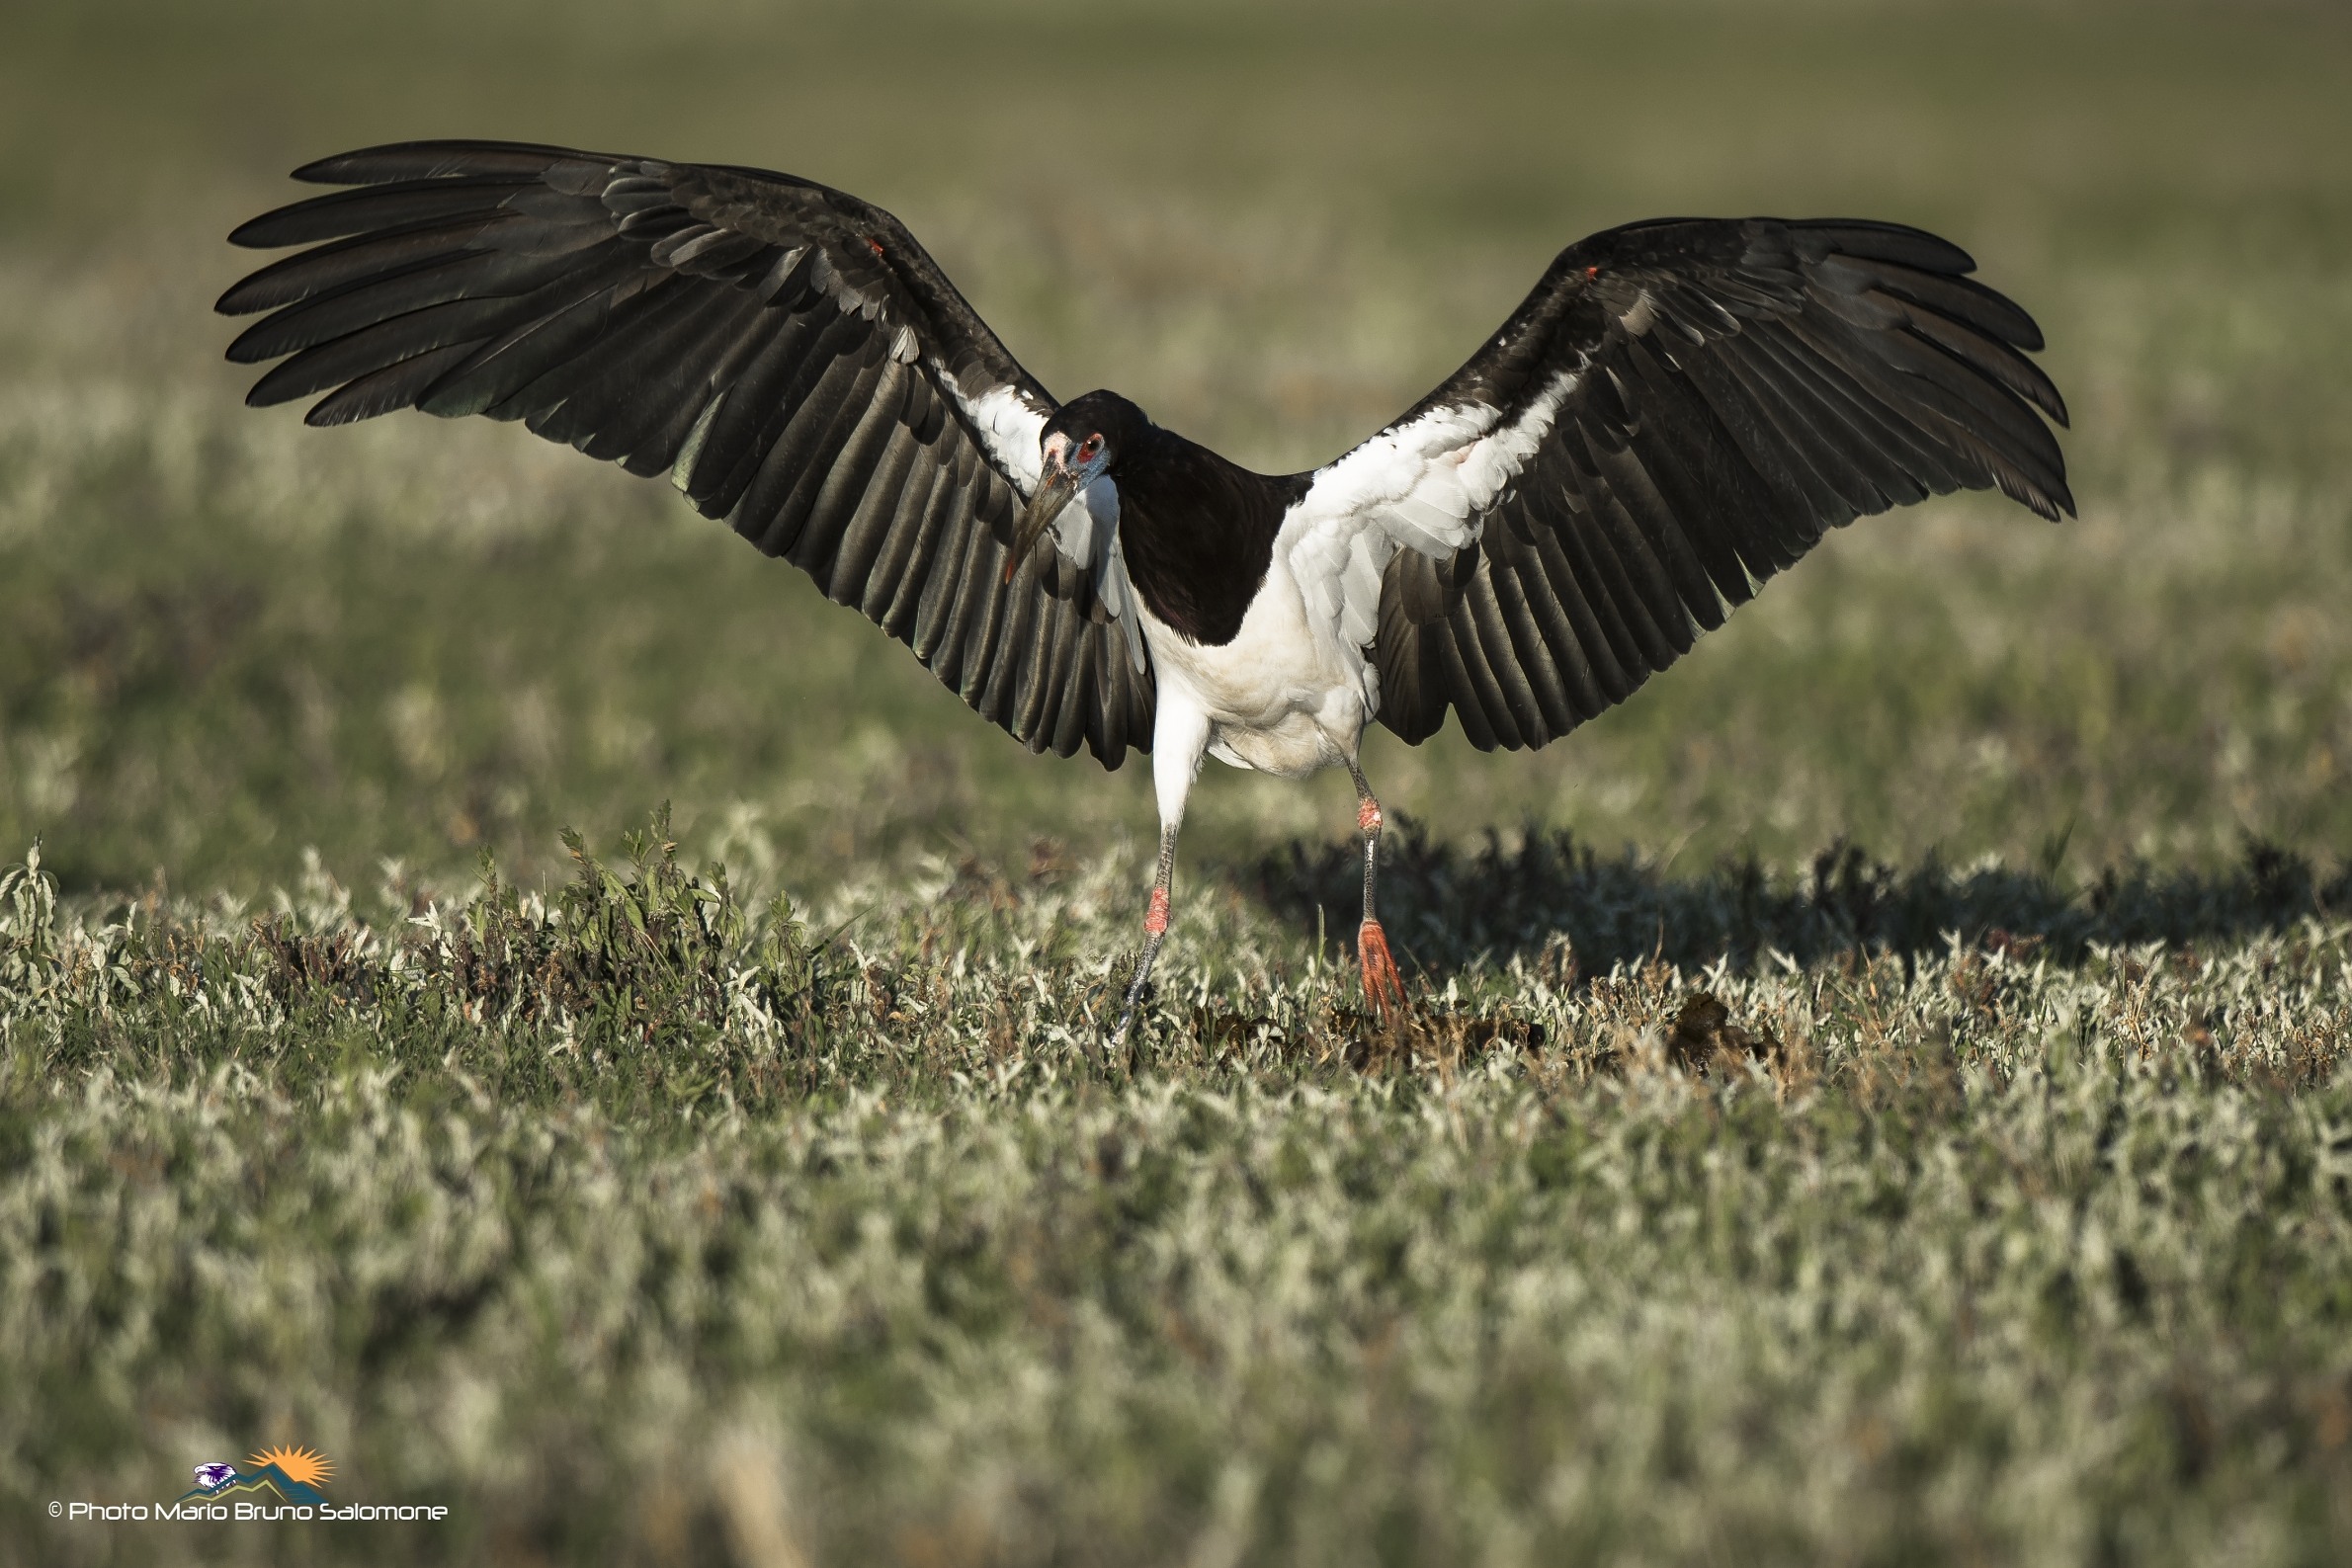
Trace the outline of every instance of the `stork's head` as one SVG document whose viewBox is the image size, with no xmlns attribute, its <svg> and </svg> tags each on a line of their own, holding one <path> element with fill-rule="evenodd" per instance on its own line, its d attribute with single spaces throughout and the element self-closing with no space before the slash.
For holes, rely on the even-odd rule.
<svg viewBox="0 0 2352 1568">
<path fill-rule="evenodd" d="M 1150 424 L 1139 408 L 1114 393 L 1095 390 L 1061 407 L 1045 423 L 1040 436 L 1040 479 L 1019 523 L 1006 570 L 1008 580 L 1070 502 L 1098 481 L 1116 484 L 1117 465 L 1131 448 L 1139 445 Z"/>
</svg>

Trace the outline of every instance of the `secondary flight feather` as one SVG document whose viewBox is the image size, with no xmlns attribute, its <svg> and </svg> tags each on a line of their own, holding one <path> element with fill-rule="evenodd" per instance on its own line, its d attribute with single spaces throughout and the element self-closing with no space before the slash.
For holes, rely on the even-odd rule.
<svg viewBox="0 0 2352 1568">
<path fill-rule="evenodd" d="M 973 707 L 1030 747 L 1119 765 L 1131 747 L 1152 751 L 1162 848 L 1121 1034 L 1128 1031 L 1167 926 L 1177 831 L 1203 756 L 1292 776 L 1344 765 L 1357 784 L 1367 867 L 1360 954 L 1368 996 L 1392 1009 L 1403 997 L 1372 897 L 1382 813 L 1357 760 L 1370 721 L 1418 743 L 1453 717 L 1479 748 L 1542 746 L 1624 699 L 1835 526 L 1939 492 L 1993 487 L 2051 520 L 2074 509 L 2051 423 L 2065 424 L 2063 399 L 2031 359 L 2043 338 L 2022 308 L 1973 280 L 1965 251 L 1911 227 L 1854 220 L 1676 219 L 1631 224 L 1571 244 L 1465 366 L 1384 431 L 1312 473 L 1261 476 L 1166 429 L 1107 390 L 1058 404 L 1014 359 L 901 223 L 859 198 L 784 174 L 510 143 L 437 140 L 367 149 L 308 164 L 294 178 L 348 188 L 259 216 L 230 235 L 245 247 L 305 247 L 230 288 L 218 309 L 264 316 L 229 348 L 238 363 L 280 362 L 251 388 L 256 406 L 314 396 L 309 423 L 338 424 L 403 408 L 513 420 L 641 475 L 665 473 L 685 496 L 883 627 Z"/>
</svg>

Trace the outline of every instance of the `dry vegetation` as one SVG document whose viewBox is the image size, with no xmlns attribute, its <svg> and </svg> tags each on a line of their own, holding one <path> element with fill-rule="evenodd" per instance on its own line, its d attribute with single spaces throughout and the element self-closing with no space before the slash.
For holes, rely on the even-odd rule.
<svg viewBox="0 0 2352 1568">
<path fill-rule="evenodd" d="M 11 17 L 0 82 L 0 1562 L 1479 1563 L 2335 1563 L 2352 1549 L 2352 28 L 2326 8 L 1921 4 L 1135 11 L 417 3 L 389 9 L 87 0 Z M 2050 331 L 2083 519 L 2056 530 L 1989 503 L 1946 502 L 1842 535 L 1627 706 L 1538 757 L 1375 746 L 1371 776 L 1414 828 L 1392 836 L 1384 886 L 1420 1011 L 1394 1032 L 1355 1015 L 1348 790 L 1213 775 L 1197 797 L 1161 992 L 1134 1055 L 1101 1043 L 1140 908 L 1143 776 L 1025 757 L 871 630 L 667 495 L 503 429 L 405 418 L 329 434 L 243 409 L 207 304 L 241 265 L 215 237 L 285 192 L 277 172 L 332 147 L 448 130 L 788 166 L 886 202 L 1052 387 L 1116 383 L 1169 422 L 1271 468 L 1313 463 L 1408 403 L 1495 322 L 1559 242 L 1657 210 L 1868 211 L 1950 232 Z M 284 1441 L 327 1450 L 338 1501 L 446 1500 L 454 1523 L 308 1532 L 47 1523 L 47 1501 L 170 1498 L 195 1464 Z M 1087 68 L 1049 74 L 1074 27 Z"/>
</svg>

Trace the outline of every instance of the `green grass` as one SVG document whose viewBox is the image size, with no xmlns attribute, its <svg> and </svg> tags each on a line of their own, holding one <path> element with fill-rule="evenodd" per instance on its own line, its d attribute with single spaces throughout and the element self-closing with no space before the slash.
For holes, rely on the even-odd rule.
<svg viewBox="0 0 2352 1568">
<path fill-rule="evenodd" d="M 943 867 L 916 884 L 844 889 L 858 938 L 829 944 L 784 908 L 755 913 L 653 853 L 618 874 L 589 863 L 547 903 L 496 888 L 406 925 L 366 926 L 324 877 L 250 923 L 210 931 L 139 905 L 62 923 L 22 872 L 0 940 L 9 1074 L 0 1106 L 0 1309 L 16 1390 L 0 1407 L 19 1532 L 43 1499 L 170 1496 L 190 1459 L 243 1451 L 244 1434 L 297 1435 L 334 1454 L 355 1497 L 455 1502 L 457 1524 L 334 1537 L 365 1560 L 816 1561 L 2328 1561 L 2352 1535 L 2352 1104 L 2335 1071 L 2352 1040 L 2352 930 L 2312 918 L 2292 867 L 2109 901 L 2197 929 L 2257 927 L 2214 943 L 2099 945 L 2094 915 L 2045 952 L 2017 936 L 1797 961 L 1776 944 L 1831 949 L 1879 905 L 1935 905 L 1935 887 L 1873 901 L 1853 878 L 1689 887 L 1584 868 L 1582 908 L 1765 954 L 1701 975 L 1655 960 L 1580 974 L 1573 946 L 1521 910 L 1520 953 L 1455 972 L 1410 1036 L 1359 1035 L 1328 962 L 1241 902 L 1181 919 L 1180 951 L 1225 955 L 1167 986 L 1135 1060 L 1101 1046 L 1134 867 L 1012 877 Z M 49 1561 L 169 1561 L 191 1531 L 83 1524 L 34 1535 Z M 220 1560 L 277 1560 L 256 1526 L 203 1542 Z M 1687 1009 L 1704 982 L 1729 1018 Z"/>
<path fill-rule="evenodd" d="M 0 1562 L 1940 1562 L 2320 1564 L 2352 1551 L 2352 25 L 2329 7 L 1871 4 L 1504 7 L 811 7 L 82 2 L 11 15 L 0 90 L 0 848 L 42 847 L 0 898 Z M 504 428 L 403 417 L 331 433 L 245 408 L 209 301 L 249 263 L 217 236 L 291 191 L 281 171 L 343 145 L 440 132 L 506 135 L 789 167 L 890 205 L 1050 387 L 1119 386 L 1167 422 L 1269 469 L 1318 462 L 1414 400 L 1498 320 L 1561 242 L 1661 211 L 1865 212 L 1946 231 L 2044 323 L 2083 517 L 2056 530 L 1981 498 L 1940 502 L 1841 534 L 1628 704 L 1534 757 L 1374 742 L 1367 765 L 1392 815 L 1385 904 L 1423 1013 L 1398 1036 L 1355 1017 L 1350 790 L 1212 771 L 1195 796 L 1159 999 L 1132 1057 L 1101 1041 L 1132 952 L 1151 820 L 1145 771 L 1029 758 L 870 628 L 669 495 Z M 337 1502 L 446 1501 L 444 1527 L 50 1526 L 46 1503 L 171 1498 L 195 1463 L 285 1441 L 328 1451 Z"/>
</svg>

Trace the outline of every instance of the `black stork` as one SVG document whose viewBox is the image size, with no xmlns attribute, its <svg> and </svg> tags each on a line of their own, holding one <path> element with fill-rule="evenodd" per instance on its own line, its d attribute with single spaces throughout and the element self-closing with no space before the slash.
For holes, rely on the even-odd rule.
<svg viewBox="0 0 2352 1568">
<path fill-rule="evenodd" d="M 1367 998 L 1392 1012 L 1403 991 L 1373 904 L 1382 811 L 1358 760 L 1370 720 L 1419 743 L 1453 714 L 1478 749 L 1541 747 L 1626 698 L 1836 526 L 1937 493 L 1993 486 L 2051 521 L 2074 510 L 2050 421 L 2066 422 L 2030 316 L 1979 283 L 1966 252 L 1919 229 L 1863 220 L 1667 219 L 1617 227 L 1569 246 L 1463 368 L 1381 432 L 1312 473 L 1262 476 L 1165 429 L 1109 390 L 1058 403 L 1017 363 L 898 219 L 860 199 L 791 175 L 501 142 L 433 140 L 355 151 L 295 170 L 296 180 L 350 187 L 259 216 L 230 235 L 243 247 L 308 246 L 229 288 L 218 310 L 268 313 L 227 351 L 239 364 L 279 360 L 247 396 L 256 407 L 321 393 L 306 422 L 330 426 L 402 408 L 511 420 L 643 476 L 665 472 L 690 501 L 877 621 L 979 712 L 1031 748 L 1120 765 L 1130 748 L 1151 750 L 1161 839 L 1140 952 L 1117 1033 L 1124 1039 L 1167 929 L 1177 834 L 1203 756 L 1294 778 L 1345 766 L 1356 785 L 1366 867 L 1359 957 Z"/>
</svg>

